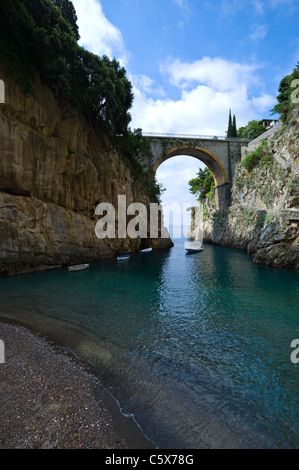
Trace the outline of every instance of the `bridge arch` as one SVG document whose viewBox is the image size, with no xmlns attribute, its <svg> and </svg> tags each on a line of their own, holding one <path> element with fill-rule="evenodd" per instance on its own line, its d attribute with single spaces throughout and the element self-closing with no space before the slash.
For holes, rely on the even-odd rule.
<svg viewBox="0 0 299 470">
<path fill-rule="evenodd" d="M 210 150 L 200 146 L 195 146 L 191 148 L 187 146 L 178 146 L 169 149 L 157 160 L 153 168 L 155 173 L 160 165 L 167 160 L 173 157 L 181 155 L 185 155 L 190 156 L 196 158 L 201 161 L 209 168 L 212 173 L 214 177 L 216 187 L 226 184 L 229 180 L 226 169 L 222 163 L 216 155 Z"/>
</svg>

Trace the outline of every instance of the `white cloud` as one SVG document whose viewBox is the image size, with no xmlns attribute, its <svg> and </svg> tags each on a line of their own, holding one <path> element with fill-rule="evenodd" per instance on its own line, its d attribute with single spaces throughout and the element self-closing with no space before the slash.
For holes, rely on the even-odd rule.
<svg viewBox="0 0 299 470">
<path fill-rule="evenodd" d="M 196 84 L 205 84 L 217 90 L 224 91 L 233 90 L 241 84 L 245 84 L 254 80 L 253 72 L 258 68 L 255 64 L 242 64 L 218 58 L 205 57 L 192 63 L 181 62 L 180 60 L 175 60 L 161 67 L 161 72 L 169 74 L 171 83 L 182 88 L 192 87 Z"/>
<path fill-rule="evenodd" d="M 228 112 L 230 107 L 236 115 L 238 126 L 245 125 L 249 120 L 258 118 L 260 113 L 264 116 L 268 114 L 268 110 L 275 104 L 275 98 L 266 94 L 249 98 L 249 87 L 257 82 L 256 75 L 258 68 L 256 64 L 239 63 L 218 58 L 205 57 L 192 63 L 182 62 L 177 59 L 168 59 L 161 69 L 165 79 L 180 90 L 180 98 L 176 100 L 165 97 L 165 93 L 162 87 L 150 77 L 142 74 L 130 76 L 135 98 L 131 112 L 132 116 L 131 128 L 141 128 L 145 131 L 156 132 L 182 133 L 208 135 L 224 135 L 227 128 Z M 89 50 L 100 55 L 106 54 L 110 57 L 116 56 L 124 65 L 129 55 L 125 48 L 121 32 L 106 18 L 99 0 L 89 0 L 88 7 L 86 0 L 74 0 L 74 5 L 76 9 L 81 38 L 81 44 Z M 183 7 L 185 1 L 177 0 L 178 4 Z"/>
<path fill-rule="evenodd" d="M 271 95 L 264 93 L 258 97 L 252 97 L 252 103 L 254 108 L 257 112 L 262 113 L 266 110 L 264 109 L 269 109 L 273 107 L 276 103 L 276 99 Z"/>
<path fill-rule="evenodd" d="M 177 59 L 162 69 L 168 72 L 170 82 L 181 89 L 181 95 L 179 100 L 167 99 L 157 99 L 149 98 L 146 93 L 135 86 L 134 91 L 135 98 L 132 113 L 132 128 L 142 128 L 144 132 L 155 132 L 220 136 L 224 136 L 227 129 L 229 108 L 236 115 L 238 127 L 245 126 L 251 119 L 259 119 L 260 115 L 267 116 L 276 101 L 274 96 L 263 92 L 258 96 L 250 97 L 249 90 L 251 85 L 257 83 L 256 73 L 258 65 L 235 63 L 221 59 L 206 58 L 192 63 L 182 63 Z"/>
<path fill-rule="evenodd" d="M 123 39 L 120 30 L 111 23 L 109 21 L 104 14 L 100 2 L 96 0 L 72 0 L 78 17 L 79 34 L 81 35 L 80 44 L 90 51 L 100 56 L 105 55 L 111 58 L 117 57 L 117 58 L 123 66 L 127 61 L 127 54 L 125 50 Z"/>
<path fill-rule="evenodd" d="M 245 126 L 249 120 L 269 117 L 269 111 L 276 102 L 275 97 L 264 92 L 263 84 L 259 83 L 258 76 L 259 65 L 255 63 L 241 63 L 220 58 L 205 57 L 193 62 L 184 62 L 176 58 L 167 60 L 160 71 L 163 76 L 165 91 L 168 84 L 174 86 L 179 94 L 179 99 L 167 98 L 164 90 L 157 80 L 143 74 L 130 76 L 128 65 L 130 54 L 126 49 L 121 31 L 106 18 L 99 0 L 73 0 L 77 14 L 79 30 L 81 37 L 80 44 L 89 50 L 101 56 L 105 54 L 111 58 L 116 57 L 126 68 L 132 84 L 135 97 L 132 110 L 132 128 L 141 128 L 146 132 L 157 132 L 205 135 L 224 135 L 227 129 L 229 108 L 236 115 L 238 127 Z M 169 187 L 170 192 L 166 193 L 162 199 L 166 202 L 179 199 L 184 202 L 193 197 L 188 194 L 188 181 L 196 175 L 200 162 L 187 157 L 187 161 L 183 159 L 178 163 L 176 158 L 166 161 L 159 170 L 161 177 Z M 290 6 L 295 4 L 294 0 L 243 0 L 220 0 L 219 5 L 207 0 L 202 5 L 207 9 L 217 8 L 222 18 L 225 12 L 229 15 L 242 11 L 263 15 L 268 9 L 284 7 L 290 15 Z M 268 31 L 265 25 L 258 23 L 252 26 L 251 39 L 254 41 L 263 40 Z M 181 9 L 184 16 L 189 15 L 188 0 L 173 0 Z M 254 84 L 262 91 L 251 96 Z"/>
<path fill-rule="evenodd" d="M 129 78 L 131 82 L 136 88 L 149 95 L 164 97 L 165 96 L 165 92 L 161 86 L 156 81 L 145 75 L 133 75 L 129 77 Z"/>
<path fill-rule="evenodd" d="M 263 24 L 255 24 L 251 26 L 251 28 L 252 32 L 249 37 L 252 41 L 257 42 L 258 42 L 264 39 L 266 36 L 268 32 L 267 26 Z"/>
</svg>

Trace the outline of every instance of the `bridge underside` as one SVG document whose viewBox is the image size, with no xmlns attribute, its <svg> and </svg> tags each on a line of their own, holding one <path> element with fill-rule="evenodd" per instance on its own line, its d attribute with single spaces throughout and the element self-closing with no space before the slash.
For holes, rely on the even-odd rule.
<svg viewBox="0 0 299 470">
<path fill-rule="evenodd" d="M 175 147 L 169 150 L 155 163 L 154 168 L 155 173 L 159 166 L 165 161 L 172 157 L 181 155 L 185 155 L 197 158 L 205 164 L 209 168 L 213 175 L 215 180 L 216 187 L 224 184 L 228 182 L 229 180 L 226 170 L 221 162 L 214 153 L 207 149 L 197 146 L 192 148 L 179 146 L 181 147 Z"/>
<path fill-rule="evenodd" d="M 219 159 L 210 150 L 197 146 L 192 148 L 188 147 L 179 147 L 175 147 L 167 151 L 156 163 L 153 170 L 156 172 L 158 168 L 162 163 L 170 158 L 177 156 L 184 155 L 190 156 L 198 159 L 208 167 L 212 173 L 214 177 L 216 187 L 215 191 L 216 195 L 216 199 L 217 209 L 224 210 L 230 205 L 231 197 L 230 190 L 231 186 L 226 169 Z"/>
</svg>

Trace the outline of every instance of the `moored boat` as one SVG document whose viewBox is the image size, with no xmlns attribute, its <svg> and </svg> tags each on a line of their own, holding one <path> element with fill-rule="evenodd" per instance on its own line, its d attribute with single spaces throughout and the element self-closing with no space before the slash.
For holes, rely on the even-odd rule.
<svg viewBox="0 0 299 470">
<path fill-rule="evenodd" d="M 148 249 L 140 250 L 140 253 L 146 254 L 152 252 L 152 248 L 146 248 Z"/>
<path fill-rule="evenodd" d="M 69 266 L 68 269 L 69 272 L 75 272 L 84 270 L 89 268 L 89 264 L 80 264 L 82 265 Z"/>
<path fill-rule="evenodd" d="M 127 255 L 118 255 L 117 257 L 117 261 L 122 261 L 129 260 L 130 258 L 130 254 L 125 254 Z"/>
<path fill-rule="evenodd" d="M 185 242 L 185 249 L 189 254 L 203 251 L 203 246 L 201 242 L 197 241 L 187 241 L 189 242 Z"/>
</svg>

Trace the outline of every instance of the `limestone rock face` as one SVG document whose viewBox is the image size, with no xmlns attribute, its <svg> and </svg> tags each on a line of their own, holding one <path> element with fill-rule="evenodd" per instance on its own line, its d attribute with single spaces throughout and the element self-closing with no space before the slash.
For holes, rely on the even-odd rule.
<svg viewBox="0 0 299 470">
<path fill-rule="evenodd" d="M 6 103 L 0 105 L 0 274 L 17 273 L 42 267 L 96 260 L 105 257 L 111 257 L 119 251 L 131 252 L 141 247 L 142 239 L 113 239 L 99 240 L 95 234 L 95 226 L 99 217 L 95 216 L 95 209 L 100 202 L 108 202 L 117 207 L 118 195 L 126 195 L 127 206 L 134 202 L 140 202 L 148 207 L 151 201 L 107 137 L 103 129 L 94 127 L 81 118 L 70 104 L 55 96 L 55 92 L 40 83 L 36 84 L 32 94 L 24 94 L 13 79 L 0 68 L 0 78 L 5 82 Z M 173 246 L 170 239 L 156 240 L 152 241 L 156 248 Z"/>
<path fill-rule="evenodd" d="M 263 163 L 258 165 L 249 172 L 245 170 L 242 161 L 237 167 L 232 189 L 232 205 L 227 211 L 217 211 L 206 202 L 204 212 L 205 216 L 201 222 L 204 232 L 205 241 L 221 245 L 243 249 L 249 252 L 255 262 L 279 268 L 299 269 L 299 137 L 299 112 L 297 108 L 293 114 L 288 126 L 278 125 L 249 144 L 247 148 L 242 149 L 242 160 L 250 152 L 256 149 L 264 141 L 270 158 Z"/>
</svg>

